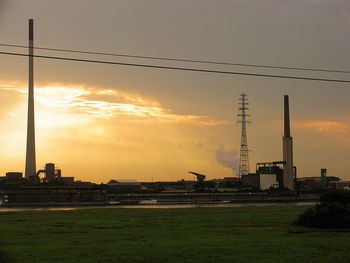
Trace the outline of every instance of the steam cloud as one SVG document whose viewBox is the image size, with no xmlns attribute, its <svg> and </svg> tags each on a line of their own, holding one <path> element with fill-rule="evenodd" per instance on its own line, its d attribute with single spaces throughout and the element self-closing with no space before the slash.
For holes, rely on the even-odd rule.
<svg viewBox="0 0 350 263">
<path fill-rule="evenodd" d="M 217 162 L 224 166 L 232 169 L 233 173 L 237 175 L 239 170 L 239 155 L 237 151 L 233 150 L 226 150 L 222 145 L 220 148 L 216 150 L 216 158 Z"/>
</svg>

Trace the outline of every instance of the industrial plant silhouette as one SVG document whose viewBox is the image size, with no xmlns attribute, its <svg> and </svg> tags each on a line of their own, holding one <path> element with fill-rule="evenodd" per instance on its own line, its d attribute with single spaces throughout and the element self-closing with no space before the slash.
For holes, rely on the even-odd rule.
<svg viewBox="0 0 350 263">
<path fill-rule="evenodd" d="M 89 182 L 75 181 L 74 177 L 63 177 L 60 169 L 57 169 L 54 163 L 47 163 L 44 169 L 37 170 L 36 166 L 34 84 L 34 21 L 29 19 L 29 31 L 28 60 L 29 66 L 28 89 L 28 107 L 27 130 L 26 157 L 24 179 L 21 172 L 8 172 L 0 181 L 0 200 L 3 205 L 36 205 L 48 204 L 61 205 L 120 204 L 133 204 L 137 203 L 146 204 L 151 199 L 153 203 L 211 203 L 253 201 L 258 202 L 286 200 L 317 200 L 318 196 L 314 192 L 308 195 L 300 194 L 303 184 L 302 180 L 297 184 L 297 170 L 293 163 L 293 140 L 291 133 L 289 102 L 289 95 L 284 95 L 284 124 L 283 147 L 283 160 L 269 162 L 257 163 L 255 172 L 251 174 L 249 164 L 247 130 L 248 105 L 247 94 L 241 93 L 239 100 L 239 121 L 242 125 L 241 134 L 240 154 L 239 177 L 226 177 L 222 179 L 207 180 L 204 174 L 190 171 L 191 174 L 196 176 L 196 180 L 181 180 L 174 182 L 136 182 L 132 181 L 112 180 L 108 183 L 99 185 Z M 321 187 L 336 187 L 339 179 L 334 177 L 326 179 L 327 183 Z M 323 177 L 327 177 L 327 172 L 323 170 Z M 15 189 L 8 185 L 18 185 Z M 39 178 L 41 174 L 45 174 L 43 178 Z"/>
</svg>

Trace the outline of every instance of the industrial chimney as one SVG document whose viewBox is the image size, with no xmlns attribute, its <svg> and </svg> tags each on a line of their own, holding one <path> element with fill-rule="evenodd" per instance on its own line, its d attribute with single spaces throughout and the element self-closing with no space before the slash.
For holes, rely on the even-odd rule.
<svg viewBox="0 0 350 263">
<path fill-rule="evenodd" d="M 26 155 L 25 174 L 25 178 L 32 180 L 36 180 L 36 162 L 35 139 L 35 132 L 34 109 L 34 88 L 33 65 L 33 54 L 34 56 L 33 47 L 33 19 L 30 19 L 29 22 L 29 80 L 28 87 L 29 85 L 28 96 L 28 108 L 27 131 L 27 138 Z"/>
<path fill-rule="evenodd" d="M 284 99 L 284 126 L 283 147 L 283 159 L 284 163 L 283 172 L 283 183 L 284 187 L 292 191 L 294 191 L 295 186 L 294 179 L 293 153 L 293 138 L 291 137 L 290 128 L 289 104 L 289 96 L 285 94 Z"/>
</svg>

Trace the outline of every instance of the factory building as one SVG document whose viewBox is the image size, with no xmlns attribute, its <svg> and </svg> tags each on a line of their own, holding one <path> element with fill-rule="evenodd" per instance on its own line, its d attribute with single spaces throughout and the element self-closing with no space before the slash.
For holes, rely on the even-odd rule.
<svg viewBox="0 0 350 263">
<path fill-rule="evenodd" d="M 37 178 L 41 178 L 38 176 L 42 173 L 46 176 L 40 180 L 42 181 L 40 182 L 46 183 L 50 183 L 56 181 L 61 181 L 62 177 L 61 176 L 61 170 L 55 168 L 55 164 L 53 163 L 46 163 L 44 169 L 37 171 L 36 176 Z"/>
<path fill-rule="evenodd" d="M 23 182 L 24 181 L 23 174 L 20 172 L 7 172 L 5 176 L 1 176 L 0 179 L 0 183 L 7 184 L 5 185 L 15 184 L 19 184 Z"/>
<path fill-rule="evenodd" d="M 345 190 L 350 191 L 350 181 L 332 181 L 328 183 L 330 184 L 329 185 L 332 190 Z"/>
<path fill-rule="evenodd" d="M 107 188 L 109 193 L 132 193 L 137 192 L 141 190 L 141 183 L 137 181 L 131 180 L 110 180 L 107 184 Z"/>
<path fill-rule="evenodd" d="M 23 173 L 21 172 L 7 172 L 5 178 L 8 180 L 15 181 L 19 181 L 23 179 Z"/>
<path fill-rule="evenodd" d="M 297 184 L 299 192 L 321 192 L 328 189 L 336 189 L 335 184 L 333 183 L 339 182 L 340 178 L 334 176 L 330 176 L 327 174 L 327 170 L 326 168 L 322 168 L 320 172 L 320 176 L 310 177 L 306 177 L 298 178 L 297 180 Z"/>
<path fill-rule="evenodd" d="M 283 182 L 284 178 L 283 169 L 284 161 L 278 161 L 274 162 L 257 163 L 256 168 L 256 173 L 242 176 L 243 184 L 244 186 L 254 188 L 252 189 L 267 190 L 272 188 L 274 189 L 283 187 Z"/>
<path fill-rule="evenodd" d="M 66 185 L 74 185 L 75 183 L 74 177 L 61 177 L 61 182 Z"/>
<path fill-rule="evenodd" d="M 298 190 L 301 192 L 317 192 L 331 188 L 332 190 L 332 185 L 335 181 L 336 182 L 340 181 L 340 178 L 332 176 L 328 176 L 327 179 L 327 184 L 325 189 L 321 178 L 321 177 L 316 176 L 314 177 L 306 177 L 298 178 L 297 180 Z"/>
<path fill-rule="evenodd" d="M 272 188 L 278 188 L 283 185 L 283 170 L 280 166 L 284 164 L 284 162 L 266 162 L 264 163 L 258 163 L 257 165 L 256 172 L 259 176 L 259 180 L 260 184 L 259 185 L 261 190 L 266 190 Z"/>
<path fill-rule="evenodd" d="M 287 189 L 291 191 L 295 191 L 296 173 L 297 175 L 296 168 L 293 164 L 293 138 L 291 137 L 290 126 L 289 101 L 288 95 L 284 95 L 284 124 L 283 147 L 283 161 L 266 162 L 262 163 L 257 163 L 255 173 L 242 176 L 243 185 L 254 189 L 267 190 L 273 188 L 282 188 Z"/>
<path fill-rule="evenodd" d="M 36 204 L 59 203 L 63 203 L 96 202 L 105 202 L 107 198 L 105 189 L 101 186 L 94 185 L 88 186 L 52 186 L 48 187 L 44 185 L 35 185 L 29 186 L 23 185 L 18 188 L 0 189 L 0 201 L 6 199 L 5 203 L 10 204 Z"/>
</svg>

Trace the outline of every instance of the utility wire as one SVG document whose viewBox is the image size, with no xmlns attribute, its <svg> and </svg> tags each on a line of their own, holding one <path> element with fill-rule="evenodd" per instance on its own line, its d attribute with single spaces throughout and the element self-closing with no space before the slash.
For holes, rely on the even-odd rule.
<svg viewBox="0 0 350 263">
<path fill-rule="evenodd" d="M 218 61 L 196 60 L 190 59 L 170 58 L 166 57 L 146 56 L 137 55 L 123 54 L 103 52 L 98 52 L 79 50 L 64 49 L 43 47 L 32 47 L 35 49 L 40 50 L 53 51 L 73 53 L 110 56 L 131 58 L 146 59 L 154 60 L 173 61 L 180 62 L 199 63 L 204 64 L 225 65 L 230 66 L 253 67 L 260 68 L 279 69 L 288 70 L 311 71 L 319 72 L 342 73 L 350 73 L 350 71 L 346 70 L 321 69 L 313 68 L 295 67 L 279 66 L 256 64 L 235 63 Z M 8 47 L 23 48 L 30 48 L 24 45 L 20 45 L 8 44 L 0 43 L 0 46 Z"/>
<path fill-rule="evenodd" d="M 316 81 L 332 82 L 345 83 L 350 83 L 350 80 L 337 79 L 321 78 L 304 77 L 283 75 L 265 74 L 242 72 L 227 71 L 217 70 L 204 69 L 183 67 L 177 67 L 157 65 L 144 64 L 128 63 L 118 62 L 99 60 L 83 59 L 66 57 L 50 56 L 37 55 L 33 55 L 32 57 L 46 59 L 70 61 L 93 63 L 105 64 L 126 66 L 161 69 L 174 70 L 187 71 L 209 73 L 225 74 L 234 75 L 240 75 L 261 77 L 272 78 L 294 79 Z M 31 55 L 20 53 L 8 52 L 4 52 L 0 51 L 0 54 L 4 55 L 8 55 L 25 57 L 29 57 Z"/>
</svg>

